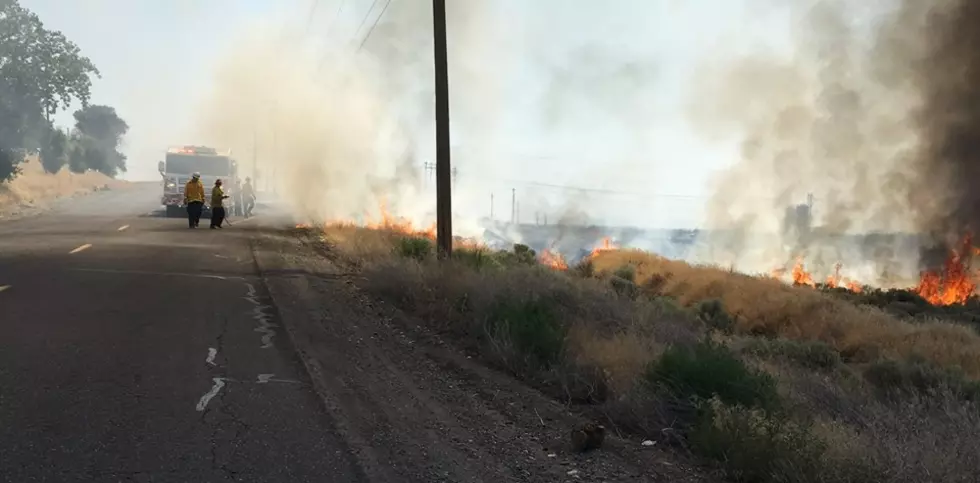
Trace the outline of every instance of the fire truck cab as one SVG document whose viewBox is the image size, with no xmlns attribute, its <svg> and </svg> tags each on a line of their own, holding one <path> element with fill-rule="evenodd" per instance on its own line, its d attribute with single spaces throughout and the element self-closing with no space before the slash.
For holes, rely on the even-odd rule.
<svg viewBox="0 0 980 483">
<path fill-rule="evenodd" d="M 215 180 L 221 179 L 226 193 L 231 195 L 238 177 L 237 163 L 231 156 L 231 149 L 220 151 L 214 148 L 203 146 L 178 146 L 168 148 L 165 160 L 158 163 L 158 169 L 163 179 L 163 192 L 161 202 L 165 207 L 167 217 L 181 216 L 185 213 L 184 196 L 185 186 L 195 172 L 200 173 L 205 189 L 205 208 L 203 216 L 210 217 L 210 197 Z M 234 208 L 234 196 L 225 200 L 224 205 L 229 209 Z"/>
</svg>

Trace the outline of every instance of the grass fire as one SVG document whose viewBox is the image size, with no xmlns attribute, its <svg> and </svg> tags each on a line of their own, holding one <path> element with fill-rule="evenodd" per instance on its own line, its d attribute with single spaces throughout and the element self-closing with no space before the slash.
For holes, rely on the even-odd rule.
<svg viewBox="0 0 980 483">
<path fill-rule="evenodd" d="M 886 291 L 856 284 L 839 262 L 826 278 L 809 273 L 802 258 L 778 276 L 751 276 L 716 267 L 691 265 L 600 238 L 579 260 L 568 260 L 549 245 L 539 253 L 522 244 L 503 251 L 480 245 L 460 246 L 449 261 L 438 262 L 431 232 L 390 216 L 356 225 L 350 221 L 305 231 L 326 241 L 342 262 L 358 273 L 355 284 L 368 295 L 383 299 L 488 363 L 601 421 L 615 424 L 624 435 L 662 434 L 664 427 L 679 428 L 676 437 L 708 460 L 729 454 L 718 463 L 730 474 L 758 474 L 752 481 L 810 481 L 792 475 L 838 474 L 832 481 L 913 481 L 919 469 L 948 478 L 972 473 L 973 462 L 950 463 L 944 456 L 971 447 L 980 435 L 980 339 L 980 310 L 968 299 L 946 305 L 942 298 L 949 288 L 963 290 L 949 275 L 970 273 L 960 248 L 938 277 L 940 298 L 926 301 L 916 288 Z M 935 413 L 930 399 L 941 393 L 947 409 Z M 922 436 L 915 441 L 906 437 L 910 428 Z"/>
</svg>

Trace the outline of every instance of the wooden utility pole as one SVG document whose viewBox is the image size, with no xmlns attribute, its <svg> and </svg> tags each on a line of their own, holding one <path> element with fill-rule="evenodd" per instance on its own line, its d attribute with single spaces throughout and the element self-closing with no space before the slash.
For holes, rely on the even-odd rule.
<svg viewBox="0 0 980 483">
<path fill-rule="evenodd" d="M 446 26 L 446 0 L 433 0 L 434 63 L 435 71 L 436 158 L 437 210 L 437 240 L 440 256 L 447 257 L 452 254 L 452 209 L 451 198 L 452 178 L 450 152 L 450 136 L 447 39 Z"/>
</svg>

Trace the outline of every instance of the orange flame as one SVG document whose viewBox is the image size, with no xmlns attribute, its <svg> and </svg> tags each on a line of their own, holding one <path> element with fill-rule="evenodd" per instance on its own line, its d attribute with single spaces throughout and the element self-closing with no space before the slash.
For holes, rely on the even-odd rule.
<svg viewBox="0 0 980 483">
<path fill-rule="evenodd" d="M 828 287 L 835 288 L 845 288 L 853 292 L 859 293 L 863 291 L 861 284 L 857 282 L 841 276 L 840 271 L 842 267 L 842 263 L 839 262 L 835 264 L 835 269 L 834 274 L 828 277 L 826 284 Z"/>
<path fill-rule="evenodd" d="M 812 287 L 815 287 L 816 285 L 812 277 L 805 269 L 802 259 L 798 259 L 792 270 L 793 285 L 804 285 Z"/>
<path fill-rule="evenodd" d="M 554 269 L 563 271 L 568 269 L 567 263 L 560 253 L 554 252 L 544 249 L 539 256 L 539 262 L 542 264 Z"/>
<path fill-rule="evenodd" d="M 853 292 L 860 293 L 863 289 L 861 284 L 845 277 L 841 276 L 842 263 L 837 263 L 833 274 L 827 277 L 825 285 L 832 288 L 845 288 Z M 799 258 L 790 272 L 792 280 L 793 286 L 805 286 L 816 288 L 818 285 L 813 275 L 807 271 L 803 259 Z M 787 269 L 781 268 L 771 270 L 768 276 L 775 279 L 781 279 L 787 274 Z"/>
<path fill-rule="evenodd" d="M 610 237 L 604 237 L 600 246 L 594 248 L 588 256 L 587 258 L 591 258 L 597 256 L 600 252 L 616 250 L 620 247 L 613 244 Z"/>
<path fill-rule="evenodd" d="M 977 248 L 972 246 L 972 236 L 967 234 L 962 241 L 960 250 L 951 249 L 942 269 L 925 271 L 921 274 L 919 283 L 913 290 L 933 305 L 943 305 L 964 304 L 975 293 L 977 286 L 970 273 L 971 256 L 979 253 Z"/>
<path fill-rule="evenodd" d="M 407 219 L 394 216 L 386 209 L 386 204 L 382 199 L 379 204 L 380 219 L 371 219 L 367 216 L 365 222 L 361 224 L 364 228 L 391 231 L 412 236 L 420 236 L 429 238 L 434 240 L 436 237 L 436 223 L 433 223 L 428 227 L 424 229 L 416 228 L 413 222 Z M 335 227 L 344 226 L 356 226 L 356 224 L 349 220 L 336 220 L 328 225 Z"/>
</svg>

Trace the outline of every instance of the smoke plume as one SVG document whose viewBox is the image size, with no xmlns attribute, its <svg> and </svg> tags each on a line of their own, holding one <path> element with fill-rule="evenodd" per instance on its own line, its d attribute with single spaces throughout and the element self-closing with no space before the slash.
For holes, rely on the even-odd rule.
<svg viewBox="0 0 980 483">
<path fill-rule="evenodd" d="M 372 20 L 382 12 L 378 7 L 365 18 L 363 11 L 348 22 L 341 20 L 335 30 L 356 32 L 349 38 L 308 39 L 298 35 L 282 35 L 278 29 L 251 28 L 216 63 L 213 91 L 203 101 L 197 122 L 197 137 L 211 144 L 234 149 L 245 174 L 251 173 L 253 158 L 259 172 L 258 187 L 275 187 L 301 221 L 356 220 L 364 216 L 377 219 L 380 209 L 414 221 L 422 228 L 435 219 L 434 198 L 423 190 L 422 163 L 433 159 L 419 159 L 419 152 L 433 152 L 425 143 L 434 143 L 431 11 L 426 2 L 392 2 L 376 26 Z M 499 87 L 486 69 L 506 70 L 506 52 L 498 48 L 496 62 L 486 51 L 496 38 L 478 29 L 482 25 L 503 25 L 484 1 L 453 2 L 448 14 L 454 48 L 450 51 L 451 77 L 460 87 L 453 86 L 453 121 L 466 120 L 469 142 L 478 146 L 494 146 L 495 109 Z M 456 223 L 456 234 L 468 236 L 474 227 Z M 466 195 L 454 199 L 457 206 L 466 205 Z M 475 65 L 470 58 L 474 55 L 485 62 Z"/>
<path fill-rule="evenodd" d="M 710 227 L 722 230 L 711 245 L 727 249 L 709 256 L 725 263 L 736 259 L 744 270 L 769 271 L 773 260 L 793 261 L 802 257 L 826 270 L 840 260 L 865 282 L 885 284 L 906 283 L 917 275 L 919 251 L 926 242 L 910 243 L 908 235 L 856 239 L 852 236 L 873 233 L 927 233 L 948 243 L 980 223 L 980 193 L 970 189 L 980 170 L 973 157 L 974 137 L 980 130 L 980 97 L 973 91 L 980 89 L 980 33 L 980 4 L 966 0 L 887 0 L 874 3 L 867 11 L 857 11 L 853 2 L 819 0 L 795 3 L 788 14 L 794 23 L 795 49 L 790 55 L 759 55 L 726 62 L 717 60 L 697 74 L 703 82 L 692 110 L 694 123 L 705 133 L 742 132 L 741 159 L 718 178 L 708 212 Z M 808 194 L 813 194 L 812 227 L 804 236 L 774 237 L 789 206 L 805 202 Z"/>
</svg>

